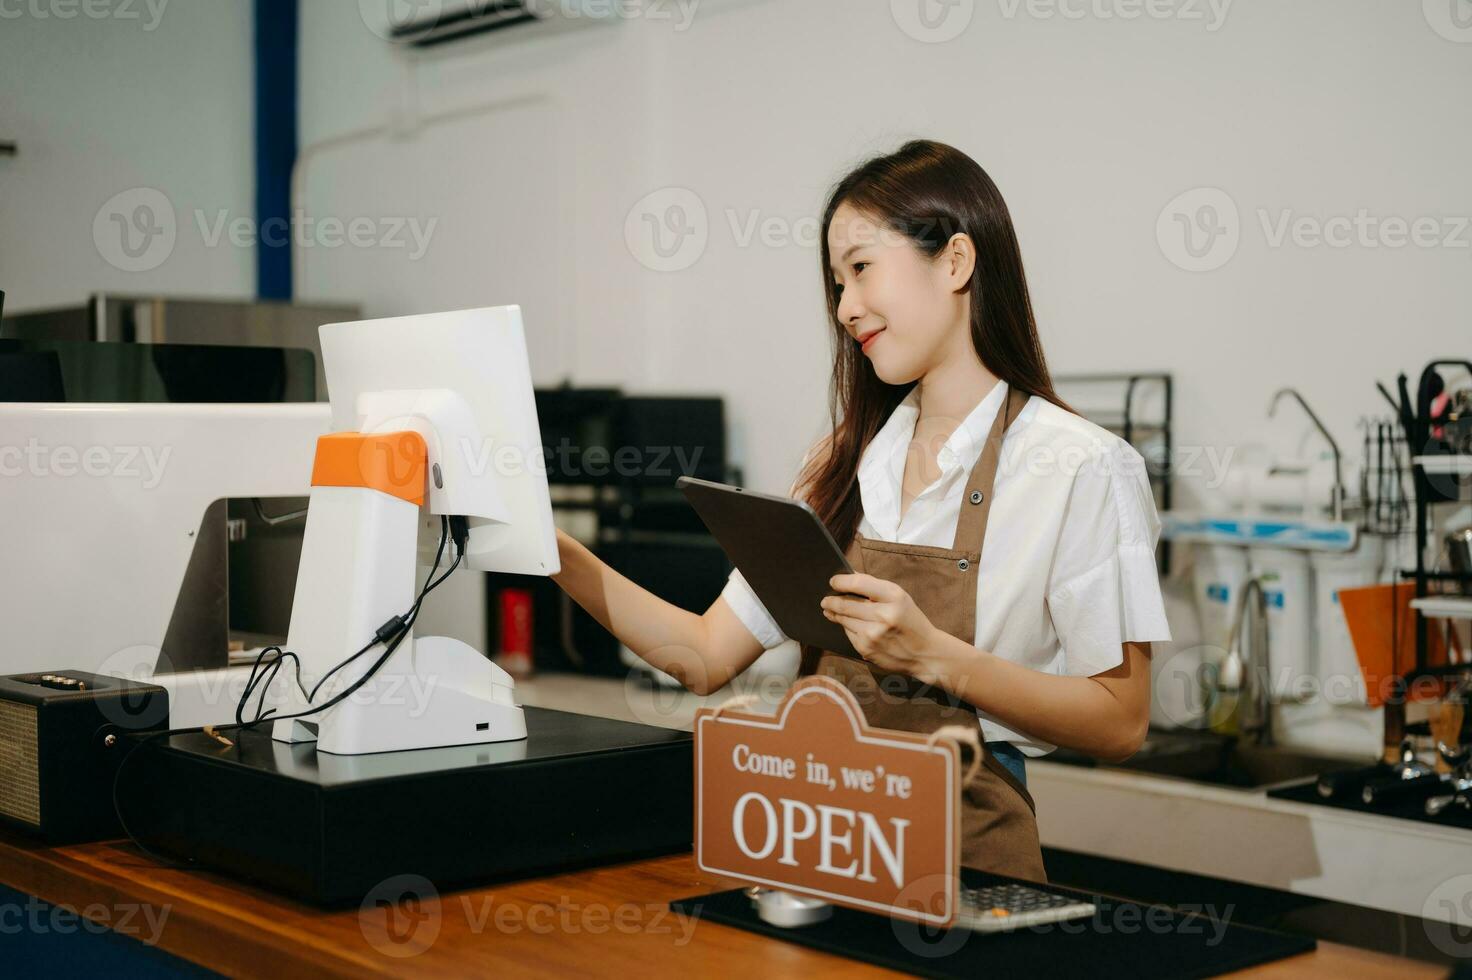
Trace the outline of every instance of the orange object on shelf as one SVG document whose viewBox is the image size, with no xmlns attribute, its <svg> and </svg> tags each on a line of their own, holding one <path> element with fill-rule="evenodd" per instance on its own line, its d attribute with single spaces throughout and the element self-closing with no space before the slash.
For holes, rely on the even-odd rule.
<svg viewBox="0 0 1472 980">
<path fill-rule="evenodd" d="M 1393 689 L 1395 679 L 1415 670 L 1416 615 L 1410 603 L 1415 596 L 1415 583 L 1402 583 L 1397 585 L 1385 584 L 1339 590 L 1338 595 L 1365 683 L 1370 706 L 1382 706 Z M 1445 666 L 1450 662 L 1441 627 L 1434 621 L 1428 624 L 1427 667 Z M 1445 683 L 1429 684 L 1423 682 L 1410 692 L 1410 700 L 1421 701 L 1439 700 L 1445 693 Z M 1459 640 L 1456 644 L 1458 655 L 1462 653 Z"/>
</svg>

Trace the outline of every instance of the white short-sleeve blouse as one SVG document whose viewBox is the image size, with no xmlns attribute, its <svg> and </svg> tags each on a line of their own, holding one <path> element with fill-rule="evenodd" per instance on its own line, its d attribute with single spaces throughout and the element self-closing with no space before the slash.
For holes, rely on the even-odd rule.
<svg viewBox="0 0 1472 980">
<path fill-rule="evenodd" d="M 1009 427 L 1004 437 L 978 574 L 975 646 L 1042 672 L 1082 676 L 1098 674 L 1122 663 L 1124 643 L 1170 640 L 1154 554 L 1161 528 L 1142 456 L 1118 435 L 1035 396 Z M 858 531 L 866 537 L 899 543 L 951 547 L 965 486 L 1008 388 L 1001 380 L 953 431 L 937 455 L 941 476 L 914 499 L 900 520 L 900 488 L 919 409 L 917 387 L 901 402 L 865 450 L 858 471 L 863 514 Z M 766 650 L 787 639 L 738 570 L 733 570 L 721 596 Z M 984 739 L 1013 741 L 1025 755 L 1039 756 L 1056 747 L 980 713 Z"/>
</svg>

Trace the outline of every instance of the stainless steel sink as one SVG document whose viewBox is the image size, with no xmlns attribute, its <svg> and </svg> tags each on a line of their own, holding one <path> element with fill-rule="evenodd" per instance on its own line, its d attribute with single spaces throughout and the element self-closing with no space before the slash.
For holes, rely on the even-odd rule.
<svg viewBox="0 0 1472 980">
<path fill-rule="evenodd" d="M 1332 772 L 1360 768 L 1368 763 L 1363 759 L 1313 755 L 1296 749 L 1262 746 L 1240 740 L 1236 737 L 1202 733 L 1152 732 L 1136 755 L 1121 763 L 1102 763 L 1074 750 L 1059 749 L 1045 757 L 1051 761 L 1084 766 L 1122 769 L 1229 787 L 1258 788 Z"/>
</svg>

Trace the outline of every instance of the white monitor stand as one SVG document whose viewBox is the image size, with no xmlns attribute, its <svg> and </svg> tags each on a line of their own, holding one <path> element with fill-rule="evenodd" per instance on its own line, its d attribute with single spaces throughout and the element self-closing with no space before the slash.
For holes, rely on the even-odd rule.
<svg viewBox="0 0 1472 980">
<path fill-rule="evenodd" d="M 467 517 L 471 528 L 463 564 L 473 569 L 551 575 L 560 568 L 519 308 L 497 308 L 323 326 L 320 331 L 336 432 L 319 441 L 287 647 L 298 656 L 308 694 L 324 676 L 363 648 L 391 617 L 408 613 L 420 591 L 415 566 L 432 558 L 444 514 Z M 355 683 L 383 657 L 386 647 L 378 643 L 331 675 L 308 703 L 289 676 L 295 665 L 285 665 L 273 687 L 273 738 L 286 742 L 316 741 L 321 752 L 347 755 L 525 739 L 525 724 L 510 675 L 468 644 L 448 637 L 416 637 L 411 630 L 357 691 L 326 710 L 315 710 Z M 450 566 L 452 546 L 447 544 L 439 575 Z"/>
</svg>

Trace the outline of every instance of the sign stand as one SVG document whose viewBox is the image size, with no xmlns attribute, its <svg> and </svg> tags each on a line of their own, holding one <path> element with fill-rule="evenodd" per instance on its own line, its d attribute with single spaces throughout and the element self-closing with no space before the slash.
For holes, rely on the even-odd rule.
<svg viewBox="0 0 1472 980">
<path fill-rule="evenodd" d="M 826 901 L 796 894 L 785 890 L 754 886 L 746 890 L 758 915 L 765 923 L 784 928 L 795 928 L 829 920 L 832 916 L 833 906 Z"/>
<path fill-rule="evenodd" d="M 698 713 L 695 724 L 695 858 L 702 871 L 746 882 L 745 897 L 761 922 L 783 929 L 814 925 L 832 919 L 834 906 L 870 911 L 943 929 L 956 921 L 959 899 L 961 752 L 949 728 L 928 734 L 871 729 L 853 692 L 832 677 L 812 676 L 794 683 L 774 715 L 743 710 L 746 696 Z"/>
<path fill-rule="evenodd" d="M 745 710 L 754 698 L 739 697 L 696 715 L 694 737 L 694 839 L 696 864 L 704 873 L 740 881 L 746 886 L 670 903 L 685 914 L 908 973 L 946 978 L 1047 974 L 1082 975 L 1099 972 L 1162 980 L 1183 975 L 1213 976 L 1313 949 L 1313 940 L 1228 924 L 1215 928 L 1196 915 L 1059 889 L 1041 892 L 1025 880 L 969 868 L 972 904 L 962 913 L 959 823 L 962 773 L 959 741 L 975 730 L 950 725 L 926 734 L 870 728 L 855 694 L 832 677 L 814 676 L 796 682 L 773 714 Z M 982 910 L 979 903 L 989 891 L 1001 897 L 993 910 Z M 1123 928 L 1123 922 L 1152 922 L 1164 915 L 1162 927 Z M 967 942 L 982 933 L 1006 934 L 1006 941 Z M 972 766 L 981 765 L 981 745 L 974 744 Z M 1064 918 L 1082 920 L 1064 928 Z"/>
</svg>

